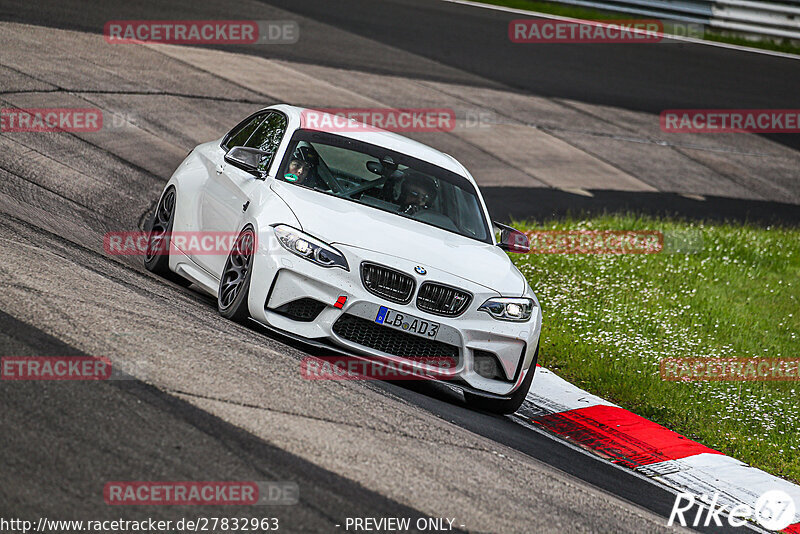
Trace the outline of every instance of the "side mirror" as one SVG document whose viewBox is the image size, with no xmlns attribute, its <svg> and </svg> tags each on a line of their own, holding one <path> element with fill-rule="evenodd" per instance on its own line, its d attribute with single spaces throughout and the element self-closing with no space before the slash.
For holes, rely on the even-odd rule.
<svg viewBox="0 0 800 534">
<path fill-rule="evenodd" d="M 514 253 L 530 253 L 530 242 L 528 236 L 522 232 L 511 227 L 497 222 L 493 222 L 495 228 L 500 234 L 497 245 L 503 250 Z"/>
<path fill-rule="evenodd" d="M 265 166 L 261 163 L 266 159 L 268 163 L 272 153 L 253 148 L 237 146 L 230 149 L 227 153 L 224 158 L 226 162 L 251 174 L 258 178 L 262 179 L 266 177 L 266 173 Z"/>
</svg>

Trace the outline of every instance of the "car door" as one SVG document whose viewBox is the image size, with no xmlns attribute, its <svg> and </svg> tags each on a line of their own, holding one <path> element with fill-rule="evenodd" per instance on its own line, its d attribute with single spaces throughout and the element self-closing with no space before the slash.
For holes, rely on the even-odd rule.
<svg viewBox="0 0 800 534">
<path fill-rule="evenodd" d="M 214 158 L 214 167 L 207 182 L 198 204 L 199 211 L 198 218 L 201 232 L 233 234 L 239 230 L 250 201 L 257 189 L 266 187 L 265 182 L 252 174 L 233 165 L 224 159 L 225 154 L 235 146 L 243 146 L 261 149 L 269 154 L 261 160 L 260 169 L 266 172 L 272 163 L 276 152 L 285 133 L 288 121 L 285 115 L 277 111 L 270 111 L 254 117 L 243 126 L 240 131 L 226 137 Z M 199 265 L 217 277 L 221 274 L 229 251 L 225 250 L 210 254 L 205 251 L 192 254 L 192 259 Z"/>
</svg>

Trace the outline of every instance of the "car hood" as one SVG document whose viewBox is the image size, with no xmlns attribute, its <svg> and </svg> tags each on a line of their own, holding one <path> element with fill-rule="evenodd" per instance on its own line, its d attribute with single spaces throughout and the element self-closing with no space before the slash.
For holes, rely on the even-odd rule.
<svg viewBox="0 0 800 534">
<path fill-rule="evenodd" d="M 495 246 L 464 237 L 435 227 L 374 208 L 305 188 L 276 181 L 271 186 L 274 192 L 285 201 L 297 218 L 305 232 L 329 243 L 346 245 L 397 257 L 417 263 L 424 267 L 437 269 L 486 287 L 504 296 L 522 296 L 525 290 L 525 280 L 509 259 L 504 251 Z"/>
</svg>

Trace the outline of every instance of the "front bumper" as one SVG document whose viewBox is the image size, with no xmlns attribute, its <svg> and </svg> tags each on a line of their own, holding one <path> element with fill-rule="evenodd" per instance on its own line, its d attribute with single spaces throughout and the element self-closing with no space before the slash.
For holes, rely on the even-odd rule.
<svg viewBox="0 0 800 534">
<path fill-rule="evenodd" d="M 459 278 L 449 273 L 425 266 L 428 274 L 420 277 L 413 269 L 417 264 L 410 261 L 350 246 L 335 245 L 346 257 L 350 268 L 349 272 L 339 268 L 324 268 L 288 252 L 277 243 L 270 227 L 259 234 L 260 250 L 265 244 L 267 252 L 256 255 L 253 266 L 249 302 L 250 315 L 260 323 L 298 338 L 337 345 L 350 353 L 389 363 L 393 362 L 428 372 L 432 370 L 429 366 L 354 341 L 352 335 L 349 340 L 335 324 L 344 314 L 380 329 L 386 329 L 387 335 L 396 335 L 397 331 L 374 323 L 381 305 L 408 315 L 441 324 L 435 340 L 453 347 L 457 355 L 455 367 L 438 373 L 440 377 L 476 392 L 502 397 L 512 394 L 522 382 L 532 361 L 538 343 L 541 327 L 541 309 L 536 306 L 529 321 L 522 323 L 499 321 L 476 309 L 489 297 L 520 295 L 501 295 L 485 287 Z M 403 272 L 415 278 L 417 289 L 423 281 L 434 281 L 468 290 L 474 296 L 467 310 L 460 317 L 451 318 L 430 314 L 416 307 L 414 298 L 406 305 L 387 301 L 367 291 L 361 283 L 360 266 L 363 261 L 380 264 Z M 302 298 L 310 298 L 325 305 L 312 321 L 298 321 L 275 311 L 282 306 Z M 496 354 L 503 375 L 502 379 L 493 379 L 482 376 L 475 369 L 475 350 Z M 347 297 L 346 303 L 341 310 L 334 305 L 340 297 Z"/>
</svg>

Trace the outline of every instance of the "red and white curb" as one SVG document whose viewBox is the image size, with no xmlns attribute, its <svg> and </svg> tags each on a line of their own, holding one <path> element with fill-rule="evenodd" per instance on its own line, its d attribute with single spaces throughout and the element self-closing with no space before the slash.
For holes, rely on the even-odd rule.
<svg viewBox="0 0 800 534">
<path fill-rule="evenodd" d="M 641 474 L 677 490 L 699 496 L 719 495 L 717 503 L 730 510 L 741 504 L 755 510 L 757 499 L 768 491 L 779 490 L 789 495 L 800 509 L 800 487 L 707 447 L 583 390 L 566 381 L 545 368 L 538 366 L 529 395 L 515 416 L 596 454 L 615 464 L 632 469 Z M 797 511 L 792 524 L 780 532 L 800 534 L 800 511 Z"/>
</svg>

